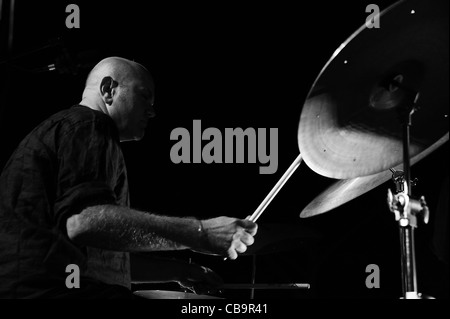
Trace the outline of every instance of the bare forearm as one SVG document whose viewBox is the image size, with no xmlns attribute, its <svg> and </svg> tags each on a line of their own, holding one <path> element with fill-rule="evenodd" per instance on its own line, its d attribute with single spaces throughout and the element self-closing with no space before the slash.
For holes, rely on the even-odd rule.
<svg viewBox="0 0 450 319">
<path fill-rule="evenodd" d="M 183 218 L 164 216 L 152 214 L 123 207 L 111 205 L 100 205 L 87 208 L 80 213 L 69 218 L 67 222 L 67 229 L 69 237 L 77 243 L 100 248 L 112 250 L 136 252 L 143 251 L 166 250 L 183 249 L 195 247 L 201 237 L 198 231 L 199 225 L 199 221 L 192 218 Z"/>
</svg>

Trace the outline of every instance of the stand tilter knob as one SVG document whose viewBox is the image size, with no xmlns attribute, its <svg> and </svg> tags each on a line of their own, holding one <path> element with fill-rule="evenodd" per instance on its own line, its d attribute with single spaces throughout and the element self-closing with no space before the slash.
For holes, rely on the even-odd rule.
<svg viewBox="0 0 450 319">
<path fill-rule="evenodd" d="M 395 214 L 395 220 L 399 222 L 400 226 L 405 227 L 409 225 L 413 227 L 417 227 L 417 217 L 420 217 L 425 224 L 427 224 L 429 220 L 429 210 L 423 195 L 418 200 L 409 196 L 406 182 L 403 179 L 401 171 L 394 171 L 392 179 L 394 180 L 396 187 L 396 195 L 389 188 L 387 199 L 389 210 Z"/>
<path fill-rule="evenodd" d="M 399 225 L 401 244 L 402 262 L 403 292 L 404 294 L 402 299 L 432 299 L 432 297 L 426 297 L 417 292 L 417 283 L 415 267 L 414 238 L 414 228 L 418 227 L 417 219 L 420 218 L 426 225 L 429 220 L 429 209 L 423 195 L 418 199 L 413 198 L 402 171 L 396 171 L 392 169 L 392 179 L 394 182 L 396 190 L 395 195 L 389 188 L 387 199 L 388 206 L 391 212 L 395 213 L 395 218 Z M 413 184 L 410 181 L 409 185 Z"/>
</svg>

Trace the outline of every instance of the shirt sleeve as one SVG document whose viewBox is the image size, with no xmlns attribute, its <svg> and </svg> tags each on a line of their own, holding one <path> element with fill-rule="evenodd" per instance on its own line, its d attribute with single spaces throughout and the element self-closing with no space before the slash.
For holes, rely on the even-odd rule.
<svg viewBox="0 0 450 319">
<path fill-rule="evenodd" d="M 114 191 L 117 175 L 119 145 L 117 140 L 113 138 L 112 129 L 109 124 L 99 120 L 92 120 L 72 127 L 60 138 L 57 149 L 57 159 L 58 171 L 56 185 L 56 196 L 54 208 L 54 217 L 58 228 L 66 232 L 66 222 L 69 217 L 80 212 L 90 206 L 105 204 L 116 204 L 116 197 Z"/>
</svg>

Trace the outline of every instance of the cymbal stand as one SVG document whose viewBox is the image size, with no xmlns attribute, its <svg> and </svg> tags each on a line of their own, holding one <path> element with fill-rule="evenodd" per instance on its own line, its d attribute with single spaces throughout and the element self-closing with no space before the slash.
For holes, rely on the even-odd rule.
<svg viewBox="0 0 450 319">
<path fill-rule="evenodd" d="M 403 299 L 421 299 L 422 295 L 418 293 L 417 284 L 414 239 L 414 229 L 418 226 L 417 219 L 421 218 L 424 223 L 428 223 L 429 211 L 423 195 L 419 200 L 413 198 L 411 189 L 412 183 L 410 176 L 410 163 L 409 152 L 411 117 L 416 109 L 415 104 L 418 98 L 418 93 L 412 94 L 411 90 L 406 92 L 413 99 L 413 103 L 407 103 L 413 106 L 400 109 L 403 132 L 403 166 L 404 172 L 398 171 L 391 169 L 393 173 L 392 178 L 396 186 L 395 195 L 389 188 L 388 193 L 388 204 L 390 211 L 395 214 L 395 218 L 399 225 L 401 256 L 401 266 Z"/>
</svg>

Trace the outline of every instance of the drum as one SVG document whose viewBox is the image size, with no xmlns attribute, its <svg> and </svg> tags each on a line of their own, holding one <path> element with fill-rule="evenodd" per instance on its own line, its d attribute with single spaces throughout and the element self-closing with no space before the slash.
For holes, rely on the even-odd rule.
<svg viewBox="0 0 450 319">
<path fill-rule="evenodd" d="M 132 292 L 137 296 L 147 299 L 225 299 L 219 297 L 207 295 L 202 295 L 193 293 L 177 291 L 163 290 L 139 290 Z"/>
</svg>

